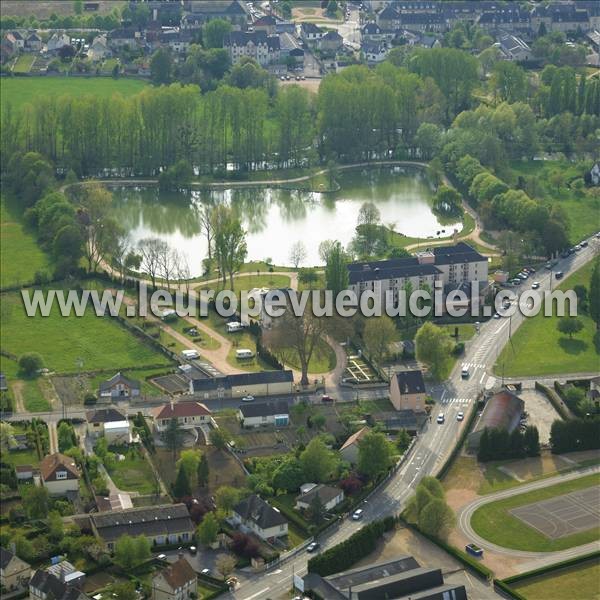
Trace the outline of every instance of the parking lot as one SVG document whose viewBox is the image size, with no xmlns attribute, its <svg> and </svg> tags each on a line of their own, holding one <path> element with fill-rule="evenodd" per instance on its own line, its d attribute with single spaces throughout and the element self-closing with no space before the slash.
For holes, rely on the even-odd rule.
<svg viewBox="0 0 600 600">
<path fill-rule="evenodd" d="M 560 419 L 560 415 L 556 411 L 544 394 L 534 389 L 525 389 L 520 394 L 521 399 L 525 402 L 525 410 L 528 414 L 527 420 L 527 424 L 536 426 L 538 430 L 541 444 L 548 444 L 550 437 L 550 429 L 554 420 Z"/>
</svg>

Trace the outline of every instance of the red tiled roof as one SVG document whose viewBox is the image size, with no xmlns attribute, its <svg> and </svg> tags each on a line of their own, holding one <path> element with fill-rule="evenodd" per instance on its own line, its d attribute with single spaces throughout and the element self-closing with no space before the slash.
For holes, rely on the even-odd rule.
<svg viewBox="0 0 600 600">
<path fill-rule="evenodd" d="M 339 450 L 342 450 L 350 446 L 355 443 L 359 442 L 370 430 L 369 427 L 365 426 L 350 436 L 342 446 Z"/>
<path fill-rule="evenodd" d="M 165 419 L 195 416 L 210 415 L 211 411 L 203 404 L 198 402 L 184 401 L 179 401 L 181 402 L 165 404 L 164 406 L 155 408 L 152 412 L 154 417 L 157 419 Z"/>
<path fill-rule="evenodd" d="M 174 590 L 181 587 L 191 581 L 196 579 L 197 577 L 196 573 L 186 559 L 181 556 L 177 561 L 164 569 L 161 573 L 164 578 L 169 585 Z"/>
<path fill-rule="evenodd" d="M 57 481 L 56 472 L 59 471 L 67 471 L 67 479 L 79 479 L 79 473 L 74 459 L 60 453 L 57 453 L 45 456 L 40 465 L 40 471 L 43 481 Z"/>
</svg>

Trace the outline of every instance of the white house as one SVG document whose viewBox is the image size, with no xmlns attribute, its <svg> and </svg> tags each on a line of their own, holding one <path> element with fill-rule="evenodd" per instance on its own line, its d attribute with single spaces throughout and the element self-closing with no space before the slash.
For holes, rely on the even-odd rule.
<svg viewBox="0 0 600 600">
<path fill-rule="evenodd" d="M 280 41 L 279 36 L 275 35 L 268 36 L 265 31 L 244 32 L 242 31 L 232 31 L 224 40 L 224 48 L 228 50 L 232 63 L 235 64 L 240 61 L 243 57 L 249 57 L 253 59 L 263 67 L 275 62 L 278 62 L 280 58 Z"/>
<path fill-rule="evenodd" d="M 93 41 L 90 47 L 87 52 L 88 58 L 95 62 L 111 58 L 113 54 L 111 49 L 108 46 L 106 35 L 98 35 Z"/>
<path fill-rule="evenodd" d="M 238 410 L 238 417 L 244 428 L 253 428 L 267 426 L 284 427 L 289 425 L 289 408 L 287 402 L 282 400 L 274 403 L 253 403 L 243 404 Z"/>
<path fill-rule="evenodd" d="M 325 510 L 330 511 L 344 500 L 344 492 L 339 488 L 322 484 L 319 484 L 308 491 L 297 496 L 296 500 L 295 509 L 309 510 L 317 497 Z"/>
<path fill-rule="evenodd" d="M 171 420 L 176 418 L 183 429 L 192 429 L 203 425 L 214 424 L 211 411 L 202 403 L 193 401 L 181 401 L 176 403 L 172 402 L 159 407 L 154 408 L 151 412 L 154 418 L 154 423 L 157 431 L 161 432 L 167 429 Z"/>
<path fill-rule="evenodd" d="M 243 531 L 256 533 L 261 539 L 271 541 L 279 537 L 285 537 L 288 533 L 288 522 L 279 511 L 255 494 L 252 494 L 234 507 L 232 521 L 237 526 Z"/>
<path fill-rule="evenodd" d="M 100 383 L 99 390 L 99 395 L 101 399 L 106 398 L 122 398 L 135 397 L 140 395 L 141 385 L 139 381 L 126 377 L 119 372 L 109 379 Z"/>
<path fill-rule="evenodd" d="M 79 489 L 79 483 L 80 475 L 74 459 L 60 453 L 56 453 L 44 457 L 40 464 L 40 470 L 41 480 L 51 496 L 60 496 L 65 495 L 69 492 L 77 492 Z"/>
<path fill-rule="evenodd" d="M 14 551 L 14 547 L 10 550 L 0 547 L 0 584 L 3 590 L 9 592 L 17 589 L 26 586 L 31 574 L 31 568 L 29 564 L 17 557 Z"/>
<path fill-rule="evenodd" d="M 389 51 L 387 43 L 384 41 L 379 42 L 363 42 L 361 49 L 368 64 L 376 64 L 382 62 L 386 58 Z"/>
<path fill-rule="evenodd" d="M 129 433 L 129 424 L 126 415 L 113 408 L 104 408 L 95 410 L 87 411 L 86 415 L 87 425 L 87 431 L 88 435 L 98 437 L 106 434 L 106 431 L 112 423 L 118 423 L 121 428 L 125 422 L 127 431 Z"/>
<path fill-rule="evenodd" d="M 65 46 L 69 46 L 71 42 L 70 43 L 70 38 L 67 34 L 63 33 L 54 33 L 49 39 L 47 43 L 47 52 L 56 52 Z"/>
<path fill-rule="evenodd" d="M 197 574 L 186 559 L 181 555 L 176 562 L 170 564 L 166 567 L 155 574 L 152 579 L 152 589 L 151 600 L 186 600 L 190 598 L 195 598 L 197 593 Z"/>
</svg>

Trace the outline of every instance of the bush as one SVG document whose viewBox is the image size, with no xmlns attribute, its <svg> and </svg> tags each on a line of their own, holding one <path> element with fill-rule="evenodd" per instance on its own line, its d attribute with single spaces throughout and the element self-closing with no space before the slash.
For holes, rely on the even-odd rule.
<svg viewBox="0 0 600 600">
<path fill-rule="evenodd" d="M 89 392 L 85 394 L 84 399 L 84 405 L 88 406 L 96 404 L 97 400 L 97 399 L 94 393 Z"/>
<path fill-rule="evenodd" d="M 25 375 L 30 376 L 35 375 L 38 371 L 44 367 L 44 363 L 42 358 L 40 354 L 35 352 L 30 352 L 24 354 L 19 357 L 18 363 L 21 370 Z"/>
</svg>

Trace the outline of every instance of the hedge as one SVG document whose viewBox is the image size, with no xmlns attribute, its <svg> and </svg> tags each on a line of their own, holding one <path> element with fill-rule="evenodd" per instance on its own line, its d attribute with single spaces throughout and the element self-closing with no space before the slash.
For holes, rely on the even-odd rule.
<svg viewBox="0 0 600 600">
<path fill-rule="evenodd" d="M 392 529 L 396 523 L 396 518 L 391 515 L 381 520 L 374 521 L 365 526 L 341 543 L 312 558 L 308 562 L 308 571 L 316 573 L 324 577 L 329 575 L 347 570 L 360 560 L 375 550 L 377 544 L 383 533 Z"/>
<path fill-rule="evenodd" d="M 440 547 L 470 569 L 475 572 L 475 574 L 487 580 L 493 576 L 493 571 L 466 553 L 451 545 L 439 539 L 422 532 L 418 527 L 413 524 L 408 522 L 401 517 L 402 522 L 410 529 L 421 535 Z"/>
<path fill-rule="evenodd" d="M 523 596 L 518 591 L 514 590 L 502 580 L 494 579 L 493 582 L 495 589 L 499 589 L 502 593 L 514 600 L 528 600 Z"/>
<path fill-rule="evenodd" d="M 600 551 L 594 551 L 594 552 L 572 558 L 545 566 L 509 577 L 502 580 L 503 583 L 508 584 L 515 583 L 530 578 L 553 572 L 553 571 L 577 565 L 591 560 L 600 558 Z"/>
<path fill-rule="evenodd" d="M 572 418 L 570 412 L 563 403 L 558 395 L 555 391 L 548 387 L 536 381 L 535 384 L 535 389 L 545 394 L 555 409 L 558 413 L 563 419 L 568 420 Z"/>
</svg>

